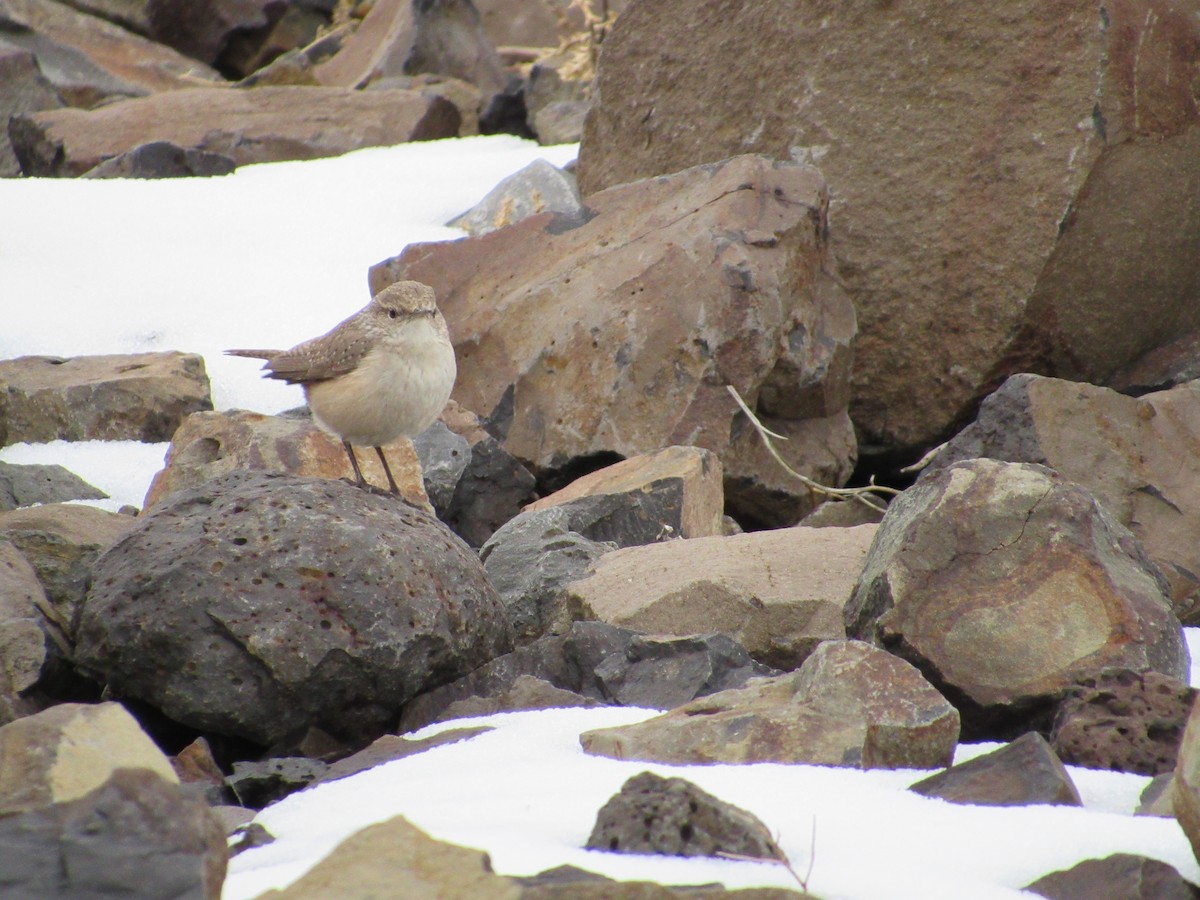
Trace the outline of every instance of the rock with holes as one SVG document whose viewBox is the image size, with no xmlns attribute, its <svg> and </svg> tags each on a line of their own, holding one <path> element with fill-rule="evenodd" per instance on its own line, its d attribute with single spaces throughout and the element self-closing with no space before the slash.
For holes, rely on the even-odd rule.
<svg viewBox="0 0 1200 900">
<path fill-rule="evenodd" d="M 665 778 L 647 771 L 631 777 L 600 811 L 586 847 L 590 849 L 629 853 L 644 853 L 683 856 L 714 856 L 724 854 L 786 861 L 786 856 L 773 839 L 767 827 L 754 814 L 722 801 L 682 778 Z"/>
<path fill-rule="evenodd" d="M 458 677 L 511 648 L 511 629 L 474 553 L 433 517 L 399 499 L 336 481 L 254 472 L 231 473 L 174 496 L 140 520 L 136 528 L 98 560 L 80 618 L 76 661 L 118 695 L 148 702 L 173 719 L 196 728 L 271 744 L 316 727 L 347 743 L 364 743 L 387 731 L 402 704 L 420 692 Z"/>
</svg>

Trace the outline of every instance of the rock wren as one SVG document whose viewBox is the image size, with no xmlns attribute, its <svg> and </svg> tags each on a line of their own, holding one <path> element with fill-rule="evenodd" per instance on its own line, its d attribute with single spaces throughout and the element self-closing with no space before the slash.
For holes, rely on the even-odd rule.
<svg viewBox="0 0 1200 900">
<path fill-rule="evenodd" d="M 383 466 L 392 494 L 400 494 L 381 446 L 402 436 L 413 437 L 432 425 L 448 399 L 456 377 L 456 361 L 445 321 L 437 307 L 433 289 L 413 280 L 391 284 L 375 296 L 369 304 L 324 335 L 301 343 L 287 351 L 234 349 L 225 351 L 229 355 L 265 359 L 266 376 L 302 386 L 316 423 L 343 440 L 359 487 L 366 485 L 351 445 L 374 446 Z"/>
</svg>

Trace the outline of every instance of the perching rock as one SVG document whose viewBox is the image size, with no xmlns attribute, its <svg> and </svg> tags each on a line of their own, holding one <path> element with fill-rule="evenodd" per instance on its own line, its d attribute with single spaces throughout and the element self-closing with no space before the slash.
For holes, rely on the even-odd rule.
<svg viewBox="0 0 1200 900">
<path fill-rule="evenodd" d="M 368 492 L 343 482 L 250 472 L 229 474 L 177 494 L 138 521 L 137 527 L 99 559 L 80 617 L 76 661 L 82 669 L 104 680 L 115 694 L 144 700 L 181 724 L 270 744 L 316 726 L 345 742 L 367 742 L 385 731 L 405 702 L 422 691 L 450 681 L 511 649 L 511 630 L 474 554 L 431 516 L 393 497 Z"/>
<path fill-rule="evenodd" d="M 60 465 L 22 465 L 0 462 L 0 512 L 40 504 L 55 503 L 79 499 L 104 499 L 109 496 Z"/>
<path fill-rule="evenodd" d="M 354 478 L 342 441 L 319 428 L 310 417 L 269 416 L 245 411 L 199 412 L 187 417 L 172 438 L 164 468 L 155 475 L 143 504 L 148 511 L 181 490 L 197 487 L 214 478 L 234 472 L 257 471 L 334 479 Z M 402 438 L 383 448 L 404 499 L 417 506 L 429 508 L 419 463 L 410 441 Z M 383 488 L 387 479 L 374 451 L 356 454 L 367 482 Z"/>
<path fill-rule="evenodd" d="M 700 538 L 615 550 L 594 561 L 589 572 L 564 586 L 572 618 L 597 620 L 650 633 L 681 635 L 713 630 L 732 636 L 759 662 L 784 670 L 796 669 L 821 641 L 845 639 L 843 615 L 858 580 L 877 526 L 869 525 L 846 529 L 813 529 L 800 527 L 722 537 Z"/>
<path fill-rule="evenodd" d="M 1069 869 L 1053 872 L 1025 886 L 1024 891 L 1053 900 L 1195 900 L 1197 890 L 1171 866 L 1159 860 L 1131 854 L 1117 853 L 1101 859 L 1086 859 Z"/>
<path fill-rule="evenodd" d="M 1174 771 L 1179 746 L 1189 713 L 1198 692 L 1184 682 L 1152 671 L 1140 672 L 1124 669 L 1108 669 L 1087 678 L 1072 688 L 1057 709 L 1050 740 L 1060 758 L 1066 763 L 1091 768 L 1155 775 Z"/>
<path fill-rule="evenodd" d="M 1184 7 L 1143 0 L 1099 6 L 1091 0 L 1074 0 L 1052 8 L 1037 0 L 1007 3 L 999 15 L 981 16 L 974 2 L 847 3 L 721 0 L 699 6 L 687 0 L 631 2 L 605 39 L 577 168 L 584 198 L 612 186 L 747 152 L 815 161 L 836 191 L 834 260 L 861 320 L 851 415 L 867 445 L 909 453 L 938 443 L 1005 374 L 1031 370 L 1094 382 L 1158 344 L 1200 326 L 1200 273 L 1191 250 L 1200 240 L 1200 114 L 1190 88 L 1200 70 L 1200 24 Z"/>
<path fill-rule="evenodd" d="M 779 674 L 774 670 L 752 661 L 744 649 L 726 635 L 706 634 L 682 637 L 643 634 L 597 622 L 575 622 L 563 635 L 549 635 L 496 659 L 452 683 L 420 695 L 406 706 L 400 720 L 402 730 L 414 730 L 432 722 L 497 711 L 558 706 L 617 705 L 670 709 L 700 697 L 744 685 L 750 678 Z"/>
<path fill-rule="evenodd" d="M 182 148 L 224 154 L 239 164 L 336 156 L 358 148 L 458 136 L 460 121 L 454 103 L 434 94 L 412 91 L 361 91 L 321 87 L 285 86 L 240 90 L 196 88 L 119 102 L 90 111 L 66 109 L 15 117 L 8 130 L 25 175 L 47 177 L 81 175 L 108 159 L 151 141 L 167 141 Z"/>
<path fill-rule="evenodd" d="M 764 416 L 767 427 L 797 435 L 778 449 L 796 470 L 841 484 L 853 468 L 853 435 L 844 407 L 855 312 L 822 271 L 828 254 L 825 213 L 829 194 L 814 168 L 746 156 L 622 187 L 589 197 L 587 213 L 577 218 L 544 213 L 479 238 L 409 246 L 401 256 L 372 267 L 372 289 L 409 277 L 434 286 L 451 329 L 460 365 L 455 398 L 480 415 L 507 450 L 543 477 L 608 453 L 627 458 L 681 443 L 711 450 L 721 459 L 729 503 L 757 490 L 785 493 L 789 503 L 774 505 L 779 524 L 795 522 L 812 504 L 809 490 L 795 480 L 777 479 L 778 463 L 739 453 L 736 444 L 760 440 L 725 387 L 729 385 Z M 823 437 L 809 446 L 800 433 L 811 427 Z M 837 420 L 845 441 L 831 434 L 828 420 Z"/>
<path fill-rule="evenodd" d="M 500 181 L 477 205 L 447 222 L 449 226 L 461 228 L 473 236 L 479 236 L 509 225 L 533 215 L 549 211 L 577 218 L 584 212 L 574 177 L 544 160 L 538 158 L 524 168 Z"/>
<path fill-rule="evenodd" d="M 624 853 L 714 857 L 723 854 L 764 859 L 786 860 L 786 856 L 773 839 L 767 827 L 753 814 L 717 798 L 683 778 L 665 778 L 648 771 L 631 777 L 601 809 L 585 846 L 590 849 Z"/>
<path fill-rule="evenodd" d="M 94 705 L 62 704 L 0 727 L 0 758 L 4 758 L 4 766 L 0 768 L 0 822 L 4 816 L 79 799 L 102 786 L 119 769 L 148 770 L 169 783 L 178 784 L 178 779 L 168 759 L 124 708 L 115 702 Z"/>
<path fill-rule="evenodd" d="M 27 356 L 0 362 L 0 390 L 7 391 L 4 443 L 97 440 L 135 440 L 150 443 L 166 441 L 189 413 L 213 408 L 203 359 L 199 355 L 174 352 L 70 357 Z"/>
<path fill-rule="evenodd" d="M 959 714 L 911 665 L 879 649 L 857 641 L 829 641 L 817 648 L 797 672 L 756 680 L 743 687 L 701 698 L 653 719 L 632 725 L 588 731 L 579 737 L 585 752 L 615 758 L 686 764 L 728 762 L 780 762 L 872 768 L 931 768 L 949 765 L 959 734 Z"/>
<path fill-rule="evenodd" d="M 1006 736 L 1048 724 L 1051 708 L 1077 679 L 1109 666 L 1156 671 L 1174 678 L 1186 678 L 1189 662 L 1181 628 L 1171 608 L 1162 576 L 1133 537 L 1084 489 L 1042 466 L 975 459 L 927 475 L 893 501 L 881 523 L 845 618 L 849 635 L 875 641 L 918 666 L 959 707 L 968 735 Z"/>
<path fill-rule="evenodd" d="M 123 898 L 220 900 L 227 860 L 224 829 L 204 802 L 157 772 L 141 768 L 118 768 L 94 789 L 77 798 L 0 817 L 0 896 L 28 898 Z M 98 753 L 95 762 L 107 763 Z"/>
<path fill-rule="evenodd" d="M 1028 732 L 1005 746 L 949 768 L 944 771 L 914 783 L 909 789 L 924 796 L 935 797 L 954 803 L 994 806 L 1019 806 L 1039 804 L 1082 806 L 1082 799 L 1063 764 L 1044 738 L 1035 732 Z"/>
<path fill-rule="evenodd" d="M 983 403 L 975 421 L 956 436 L 937 454 L 930 467 L 940 468 L 973 456 L 1045 465 L 1088 489 L 1111 515 L 1135 535 L 1169 580 L 1174 609 L 1185 624 L 1200 622 L 1200 383 L 1188 384 L 1137 398 L 1124 396 L 1106 388 L 1026 374 L 1013 375 Z"/>
</svg>

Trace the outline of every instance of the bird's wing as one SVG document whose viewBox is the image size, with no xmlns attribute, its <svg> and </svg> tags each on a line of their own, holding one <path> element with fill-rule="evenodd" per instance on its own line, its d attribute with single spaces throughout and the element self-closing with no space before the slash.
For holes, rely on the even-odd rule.
<svg viewBox="0 0 1200 900">
<path fill-rule="evenodd" d="M 264 368 L 267 372 L 267 377 L 284 380 L 293 384 L 307 384 L 335 378 L 353 371 L 371 349 L 372 343 L 368 338 L 340 341 L 335 348 L 331 348 L 321 337 L 298 345 L 290 350 L 277 353 L 269 358 Z"/>
</svg>

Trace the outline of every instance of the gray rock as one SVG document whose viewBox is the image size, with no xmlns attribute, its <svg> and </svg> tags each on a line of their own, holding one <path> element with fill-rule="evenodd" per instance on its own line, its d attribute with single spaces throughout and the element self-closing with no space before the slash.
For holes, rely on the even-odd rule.
<svg viewBox="0 0 1200 900">
<path fill-rule="evenodd" d="M 1136 855 L 1119 853 L 1100 859 L 1087 859 L 1069 869 L 1050 873 L 1025 886 L 1024 891 L 1054 900 L 1195 900 L 1200 891 L 1181 877 L 1176 868 L 1158 860 Z"/>
<path fill-rule="evenodd" d="M 449 221 L 448 226 L 461 228 L 475 236 L 486 234 L 533 215 L 550 211 L 577 217 L 585 212 L 574 177 L 542 159 L 538 159 L 501 181 L 473 208 Z"/>
<path fill-rule="evenodd" d="M 664 778 L 651 772 L 643 772 L 628 779 L 622 787 L 599 811 L 596 822 L 585 846 L 590 849 L 614 852 L 686 856 L 715 856 L 726 854 L 764 859 L 786 860 L 767 827 L 751 813 L 722 801 L 682 778 Z"/>
<path fill-rule="evenodd" d="M 329 766 L 322 761 L 300 757 L 284 757 L 250 762 L 242 761 L 233 763 L 233 772 L 224 781 L 240 803 L 251 808 L 260 809 L 312 784 L 327 773 Z"/>
<path fill-rule="evenodd" d="M 7 32 L 0 25 L 0 123 L 5 123 L 0 129 L 0 177 L 8 178 L 20 175 L 20 165 L 14 153 L 7 132 L 7 122 L 10 117 L 21 114 L 62 107 L 63 101 L 38 67 L 35 55 L 32 51 L 12 45 L 3 39 Z"/>
<path fill-rule="evenodd" d="M 82 499 L 104 499 L 110 496 L 59 465 L 22 465 L 0 462 L 0 512 L 22 507 Z"/>
<path fill-rule="evenodd" d="M 198 176 L 202 177 L 226 175 L 232 173 L 236 167 L 235 161 L 227 155 L 180 147 L 167 141 L 152 141 L 135 147 L 117 156 L 108 159 L 86 172 L 80 177 L 91 178 L 138 178 L 143 179 Z"/>
<path fill-rule="evenodd" d="M 1039 804 L 1082 806 L 1082 800 L 1063 764 L 1045 739 L 1035 732 L 1029 732 L 1005 746 L 912 784 L 909 789 L 924 796 L 935 797 L 954 803 L 994 806 L 1019 806 Z"/>
<path fill-rule="evenodd" d="M 316 727 L 347 743 L 366 742 L 385 732 L 406 700 L 475 669 L 511 648 L 511 629 L 475 555 L 432 516 L 394 498 L 335 481 L 250 472 L 230 474 L 169 497 L 99 560 L 80 618 L 76 659 L 81 669 L 105 681 L 115 694 L 147 701 L 173 719 L 199 729 L 244 737 L 266 745 Z"/>
</svg>

